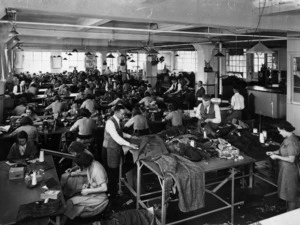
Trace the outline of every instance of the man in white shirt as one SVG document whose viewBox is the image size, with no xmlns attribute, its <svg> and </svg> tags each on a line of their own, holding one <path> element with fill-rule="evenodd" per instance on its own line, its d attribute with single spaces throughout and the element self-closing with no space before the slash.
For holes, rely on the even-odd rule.
<svg viewBox="0 0 300 225">
<path fill-rule="evenodd" d="M 233 90 L 234 94 L 231 99 L 231 110 L 228 111 L 229 114 L 224 121 L 226 123 L 231 123 L 233 119 L 238 119 L 238 120 L 242 119 L 242 111 L 245 107 L 244 102 L 244 98 L 239 92 L 238 87 L 234 87 Z"/>
<path fill-rule="evenodd" d="M 108 174 L 109 186 L 109 191 L 112 197 L 116 196 L 117 192 L 117 186 L 119 175 L 118 176 L 119 171 L 118 166 L 119 168 L 120 161 L 123 154 L 122 146 L 126 146 L 133 149 L 138 149 L 138 146 L 127 141 L 123 138 L 131 138 L 132 136 L 128 134 L 122 132 L 120 124 L 120 120 L 124 119 L 125 113 L 125 108 L 121 105 L 116 105 L 114 111 L 114 115 L 107 121 L 105 126 L 103 146 L 102 151 L 102 155 L 103 165 L 105 165 L 107 169 Z"/>
<path fill-rule="evenodd" d="M 20 84 L 15 85 L 13 89 L 13 93 L 16 95 L 20 95 L 25 93 L 27 90 L 25 84 L 26 84 L 24 80 L 20 82 Z"/>
<path fill-rule="evenodd" d="M 196 117 L 199 119 L 198 124 L 198 126 L 201 133 L 202 129 L 205 131 L 207 135 L 210 134 L 213 136 L 215 135 L 215 132 L 221 122 L 221 116 L 220 109 L 218 105 L 211 102 L 211 97 L 208 95 L 204 95 L 203 98 L 203 102 L 198 105 L 196 112 Z"/>
</svg>

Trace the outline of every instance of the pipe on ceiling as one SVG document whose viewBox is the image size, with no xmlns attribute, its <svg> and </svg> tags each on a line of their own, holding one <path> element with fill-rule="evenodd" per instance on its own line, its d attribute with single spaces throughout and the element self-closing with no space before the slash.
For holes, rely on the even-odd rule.
<svg viewBox="0 0 300 225">
<path fill-rule="evenodd" d="M 199 32 L 179 31 L 172 31 L 158 30 L 160 29 L 155 30 L 147 29 L 129 28 L 125 28 L 97 26 L 86 25 L 66 24 L 50 23 L 36 22 L 16 21 L 16 24 L 28 25 L 49 26 L 69 27 L 78 28 L 96 29 L 105 30 L 112 30 L 129 31 L 153 33 L 159 33 L 180 34 L 198 35 L 219 36 L 232 36 L 237 37 L 235 36 L 244 37 L 248 37 L 269 38 L 282 38 L 284 37 L 278 36 L 259 35 L 241 34 L 234 34 L 214 33 L 206 32 Z M 0 20 L 0 23 L 6 24 L 10 24 L 11 22 L 12 21 L 4 20 Z"/>
</svg>

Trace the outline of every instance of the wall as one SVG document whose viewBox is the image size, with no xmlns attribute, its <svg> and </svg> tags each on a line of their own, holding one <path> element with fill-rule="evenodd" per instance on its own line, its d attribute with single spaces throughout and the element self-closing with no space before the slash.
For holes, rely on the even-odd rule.
<svg viewBox="0 0 300 225">
<path fill-rule="evenodd" d="M 300 119 L 299 115 L 300 109 L 300 101 L 297 105 L 297 103 L 292 103 L 292 90 L 293 92 L 292 83 L 292 75 L 291 77 L 292 71 L 292 61 L 291 61 L 293 56 L 296 56 L 300 57 L 300 40 L 293 40 L 288 39 L 287 42 L 287 121 L 288 121 L 296 127 L 295 133 L 296 135 L 300 135 Z"/>
</svg>

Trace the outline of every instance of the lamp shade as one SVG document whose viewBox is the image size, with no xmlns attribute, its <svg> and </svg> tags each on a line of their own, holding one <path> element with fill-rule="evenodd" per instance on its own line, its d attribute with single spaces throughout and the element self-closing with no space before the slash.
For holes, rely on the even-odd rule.
<svg viewBox="0 0 300 225">
<path fill-rule="evenodd" d="M 92 55 L 90 52 L 86 52 L 85 55 L 89 56 Z"/>
<path fill-rule="evenodd" d="M 14 24 L 11 31 L 10 31 L 8 36 L 11 37 L 15 36 L 19 34 L 16 30 Z"/>
<path fill-rule="evenodd" d="M 218 57 L 225 57 L 224 53 L 223 55 L 219 50 L 218 53 L 213 56 Z"/>
<path fill-rule="evenodd" d="M 70 53 L 67 54 L 70 56 L 72 56 L 72 54 Z"/>
<path fill-rule="evenodd" d="M 61 57 L 59 54 L 57 57 Z"/>
<path fill-rule="evenodd" d="M 63 60 L 67 60 L 67 58 L 63 58 Z"/>
<path fill-rule="evenodd" d="M 175 54 L 175 57 L 179 57 L 179 54 Z"/>
<path fill-rule="evenodd" d="M 153 55 L 159 54 L 159 52 L 152 48 L 146 52 L 146 54 Z"/>
<path fill-rule="evenodd" d="M 275 52 L 274 51 L 270 49 L 260 42 L 259 42 L 250 49 L 245 53 L 251 53 L 262 54 L 267 53 L 271 54 Z"/>
<path fill-rule="evenodd" d="M 105 57 L 107 58 L 115 58 L 111 53 L 110 54 Z"/>
<path fill-rule="evenodd" d="M 134 62 L 136 61 L 132 59 L 131 61 L 130 59 L 130 62 Z"/>
<path fill-rule="evenodd" d="M 20 38 L 19 40 L 18 36 L 15 36 L 13 39 L 13 43 L 16 43 L 20 42 Z"/>
<path fill-rule="evenodd" d="M 78 50 L 77 49 L 73 49 L 72 52 L 78 52 Z"/>
</svg>

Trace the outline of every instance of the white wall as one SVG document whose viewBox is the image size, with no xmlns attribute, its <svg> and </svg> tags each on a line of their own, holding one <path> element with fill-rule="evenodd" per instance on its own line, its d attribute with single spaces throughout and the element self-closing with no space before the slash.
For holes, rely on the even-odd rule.
<svg viewBox="0 0 300 225">
<path fill-rule="evenodd" d="M 295 133 L 296 135 L 300 135 L 300 115 L 299 117 L 300 109 L 300 101 L 298 104 L 292 102 L 292 94 L 293 90 L 292 81 L 292 56 L 296 56 L 300 57 L 300 40 L 289 40 L 288 38 L 287 43 L 287 121 L 288 121 L 296 128 Z"/>
</svg>

